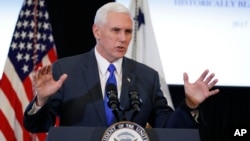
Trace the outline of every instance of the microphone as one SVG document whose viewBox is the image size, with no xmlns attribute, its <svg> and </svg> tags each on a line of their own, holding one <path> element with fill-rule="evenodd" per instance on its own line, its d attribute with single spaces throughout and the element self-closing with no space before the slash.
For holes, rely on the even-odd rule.
<svg viewBox="0 0 250 141">
<path fill-rule="evenodd" d="M 119 109 L 119 105 L 120 105 L 117 94 L 117 89 L 115 85 L 111 83 L 109 84 L 107 84 L 106 88 L 106 92 L 108 99 L 108 104 L 109 108 L 111 108 L 113 113 L 119 122 L 119 111 L 118 113 Z"/>
<path fill-rule="evenodd" d="M 129 88 L 130 100 L 130 106 L 132 107 L 135 114 L 139 112 L 140 112 L 140 108 L 142 105 L 142 101 L 140 97 L 136 86 L 135 85 L 131 85 Z"/>
</svg>

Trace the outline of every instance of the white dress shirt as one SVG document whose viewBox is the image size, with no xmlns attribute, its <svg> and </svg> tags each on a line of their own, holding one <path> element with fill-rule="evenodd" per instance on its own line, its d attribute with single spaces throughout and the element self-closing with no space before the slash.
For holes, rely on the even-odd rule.
<svg viewBox="0 0 250 141">
<path fill-rule="evenodd" d="M 104 98 L 105 91 L 105 87 L 107 79 L 108 79 L 109 75 L 110 74 L 108 70 L 107 70 L 110 64 L 110 62 L 109 62 L 104 58 L 100 55 L 96 49 L 95 47 L 95 54 L 97 62 L 99 73 L 100 81 L 102 90 L 103 98 Z M 117 83 L 118 98 L 120 98 L 121 89 L 122 81 L 122 62 L 123 58 L 118 59 L 117 61 L 112 63 L 116 68 L 115 73 L 114 71 L 116 79 Z"/>
</svg>

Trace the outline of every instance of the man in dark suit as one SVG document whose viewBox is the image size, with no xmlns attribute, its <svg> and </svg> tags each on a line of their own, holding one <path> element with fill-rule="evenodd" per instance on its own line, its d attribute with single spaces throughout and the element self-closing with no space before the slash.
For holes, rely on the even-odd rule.
<svg viewBox="0 0 250 141">
<path fill-rule="evenodd" d="M 169 107 L 166 99 L 161 91 L 158 73 L 153 69 L 143 64 L 137 62 L 128 58 L 124 57 L 132 37 L 133 26 L 132 19 L 128 9 L 119 3 L 111 2 L 103 6 L 97 11 L 92 30 L 96 40 L 96 46 L 90 52 L 70 57 L 60 59 L 52 65 L 47 65 L 39 68 L 34 77 L 34 84 L 35 96 L 33 100 L 27 107 L 24 115 L 24 125 L 27 130 L 31 132 L 47 132 L 55 123 L 56 115 L 60 120 L 60 126 L 94 126 L 105 127 L 109 126 L 106 121 L 105 110 L 104 105 L 108 103 L 103 101 L 105 94 L 105 88 L 106 82 L 110 73 L 106 70 L 110 64 L 114 65 L 116 69 L 114 74 L 117 82 L 117 97 L 119 102 L 118 106 L 127 111 L 121 112 L 113 122 L 114 123 L 121 120 L 127 120 L 132 121 L 144 127 L 149 123 L 151 127 L 164 128 L 168 127 L 175 128 L 194 128 L 203 122 L 196 119 L 200 116 L 198 107 L 206 98 L 219 92 L 218 88 L 212 91 L 212 87 L 216 84 L 218 80 L 214 79 L 214 74 L 209 74 L 208 70 L 204 71 L 195 83 L 189 83 L 188 76 L 185 72 L 183 78 L 184 80 L 185 98 L 176 110 Z M 131 106 L 130 91 L 130 87 L 135 87 L 141 100 L 138 105 L 140 109 L 139 113 L 134 114 L 134 110 Z"/>
</svg>

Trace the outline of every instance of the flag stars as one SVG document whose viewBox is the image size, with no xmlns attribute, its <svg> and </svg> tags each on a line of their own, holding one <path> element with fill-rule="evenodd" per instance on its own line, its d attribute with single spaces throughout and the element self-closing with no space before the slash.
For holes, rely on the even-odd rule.
<svg viewBox="0 0 250 141">
<path fill-rule="evenodd" d="M 42 18 L 43 16 L 43 14 L 41 10 L 39 13 L 39 17 Z"/>
<path fill-rule="evenodd" d="M 54 40 L 52 35 L 50 35 L 49 38 L 50 42 L 53 42 Z"/>
<path fill-rule="evenodd" d="M 40 7 L 44 7 L 45 3 L 44 5 L 44 1 L 40 1 L 39 3 Z"/>
<path fill-rule="evenodd" d="M 32 29 L 36 26 L 35 25 L 34 21 L 31 21 L 30 26 Z"/>
<path fill-rule="evenodd" d="M 22 27 L 22 22 L 20 21 L 19 20 L 16 26 L 18 29 Z"/>
<path fill-rule="evenodd" d="M 26 10 L 24 13 L 24 14 L 26 17 L 30 16 L 30 12 L 31 14 L 30 10 Z"/>
<path fill-rule="evenodd" d="M 17 43 L 16 42 L 12 42 L 11 46 L 9 46 L 13 49 L 11 50 L 15 50 L 17 47 Z"/>
<path fill-rule="evenodd" d="M 137 18 L 138 22 L 138 31 L 140 27 L 142 24 L 145 24 L 144 15 L 144 14 L 141 9 L 140 7 L 139 9 L 139 13 Z"/>
<path fill-rule="evenodd" d="M 25 38 L 27 33 L 24 31 L 22 31 L 21 36 L 23 40 Z"/>
<path fill-rule="evenodd" d="M 42 23 L 38 23 L 38 28 L 40 28 Z"/>
<path fill-rule="evenodd" d="M 17 56 L 16 57 L 17 61 L 20 62 L 18 61 L 22 60 L 22 54 L 18 52 Z"/>
<path fill-rule="evenodd" d="M 18 39 L 20 36 L 19 32 L 16 31 L 13 36 L 14 36 L 15 39 Z"/>
<path fill-rule="evenodd" d="M 40 40 L 41 38 L 41 34 L 39 33 L 38 32 L 36 38 L 37 36 L 37 40 Z"/>
<path fill-rule="evenodd" d="M 17 73 L 21 80 L 25 79 L 29 73 L 33 69 L 33 65 L 36 65 L 37 62 L 41 63 L 43 58 L 46 54 L 49 48 L 54 48 L 53 38 L 51 32 L 51 26 L 48 20 L 49 18 L 49 13 L 45 9 L 46 5 L 44 0 L 38 1 L 38 5 L 34 6 L 35 0 L 26 0 L 19 14 L 18 20 L 15 29 L 10 46 L 10 51 L 8 56 L 13 64 Z"/>
<path fill-rule="evenodd" d="M 34 0 L 29 0 L 25 3 L 29 6 L 30 6 L 34 3 L 32 1 Z"/>
<path fill-rule="evenodd" d="M 26 49 L 25 48 L 25 43 L 21 42 L 20 42 L 19 46 L 18 46 L 20 50 Z"/>
<path fill-rule="evenodd" d="M 24 66 L 22 68 L 23 72 L 25 73 L 29 71 L 28 68 L 28 66 L 24 64 Z"/>
<path fill-rule="evenodd" d="M 43 28 L 46 29 L 44 30 L 49 29 L 49 24 L 48 23 L 44 23 L 43 26 Z"/>
<path fill-rule="evenodd" d="M 49 17 L 48 13 L 47 11 L 44 15 L 44 16 L 46 19 L 46 21 Z"/>
<path fill-rule="evenodd" d="M 33 32 L 29 32 L 28 36 L 30 40 L 33 39 L 34 35 L 34 33 Z"/>
<path fill-rule="evenodd" d="M 22 17 L 23 17 L 24 13 L 23 10 L 21 10 L 19 16 Z"/>
<path fill-rule="evenodd" d="M 42 38 L 44 41 L 48 38 L 46 38 L 46 34 L 44 34 L 43 33 Z"/>
<path fill-rule="evenodd" d="M 23 27 L 26 28 L 27 28 L 28 24 L 28 21 L 25 20 L 23 23 Z"/>
<path fill-rule="evenodd" d="M 32 45 L 33 44 L 29 43 L 27 45 L 27 50 L 31 50 L 32 49 Z"/>
<path fill-rule="evenodd" d="M 41 45 L 41 50 L 42 52 L 46 51 L 46 46 L 45 45 Z"/>
<path fill-rule="evenodd" d="M 24 59 L 27 63 L 30 59 L 30 55 L 26 53 L 24 57 Z"/>
</svg>

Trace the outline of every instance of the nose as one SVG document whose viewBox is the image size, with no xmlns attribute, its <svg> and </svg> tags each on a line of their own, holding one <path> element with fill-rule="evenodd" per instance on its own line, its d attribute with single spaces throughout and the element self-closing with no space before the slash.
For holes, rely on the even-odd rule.
<svg viewBox="0 0 250 141">
<path fill-rule="evenodd" d="M 121 32 L 119 36 L 120 41 L 124 41 L 122 42 L 126 41 L 126 37 L 127 39 L 126 35 L 127 36 L 125 32 Z"/>
<path fill-rule="evenodd" d="M 120 32 L 119 35 L 119 40 L 124 43 L 125 42 L 130 42 L 130 41 L 132 37 L 132 32 L 128 31 L 125 30 L 125 31 Z"/>
</svg>

